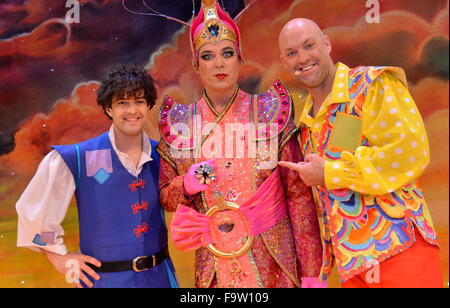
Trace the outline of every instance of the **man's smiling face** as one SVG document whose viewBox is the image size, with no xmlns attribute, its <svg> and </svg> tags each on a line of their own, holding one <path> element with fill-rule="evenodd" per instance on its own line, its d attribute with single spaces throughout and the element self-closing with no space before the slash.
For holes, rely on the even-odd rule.
<svg viewBox="0 0 450 308">
<path fill-rule="evenodd" d="M 308 89 L 319 87 L 328 80 L 329 76 L 334 71 L 334 65 L 330 55 L 331 49 L 331 45 L 328 37 L 316 26 L 307 22 L 294 22 L 285 26 L 280 35 L 279 41 L 280 47 L 281 57 L 284 67 L 300 82 Z"/>
</svg>

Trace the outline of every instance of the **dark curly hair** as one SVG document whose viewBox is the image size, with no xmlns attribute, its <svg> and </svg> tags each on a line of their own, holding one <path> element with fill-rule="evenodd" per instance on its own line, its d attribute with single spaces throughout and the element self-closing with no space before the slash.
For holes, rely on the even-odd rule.
<svg viewBox="0 0 450 308">
<path fill-rule="evenodd" d="M 97 102 L 103 109 L 105 114 L 111 119 L 111 117 L 106 113 L 106 109 L 111 107 L 113 97 L 119 98 L 134 97 L 143 93 L 150 110 L 155 104 L 157 93 L 153 79 L 146 71 L 143 67 L 130 64 L 127 65 L 120 65 L 115 67 L 109 72 L 104 80 L 103 80 L 97 93 Z"/>
</svg>

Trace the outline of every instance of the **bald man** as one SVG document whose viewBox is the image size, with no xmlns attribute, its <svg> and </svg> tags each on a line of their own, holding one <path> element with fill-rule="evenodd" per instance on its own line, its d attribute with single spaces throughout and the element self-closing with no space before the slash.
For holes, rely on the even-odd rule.
<svg viewBox="0 0 450 308">
<path fill-rule="evenodd" d="M 307 185 L 312 186 L 323 217 L 324 259 L 321 278 L 326 280 L 336 262 L 343 287 L 444 287 L 438 249 L 438 241 L 426 203 L 420 190 L 415 181 L 423 172 L 429 161 L 429 145 L 422 118 L 408 90 L 404 70 L 396 67 L 362 67 L 350 68 L 341 62 L 335 64 L 330 55 L 332 48 L 330 40 L 314 21 L 299 18 L 289 21 L 283 28 L 279 37 L 280 55 L 284 66 L 309 93 L 299 124 L 301 146 L 305 161 L 297 163 L 280 162 L 280 166 L 296 170 Z"/>
</svg>

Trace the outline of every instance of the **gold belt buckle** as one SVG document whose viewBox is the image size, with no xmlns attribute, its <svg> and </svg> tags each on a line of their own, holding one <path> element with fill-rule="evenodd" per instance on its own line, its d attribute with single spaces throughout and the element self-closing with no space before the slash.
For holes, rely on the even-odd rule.
<svg viewBox="0 0 450 308">
<path fill-rule="evenodd" d="M 253 236 L 248 235 L 246 241 L 242 247 L 236 251 L 228 252 L 220 250 L 213 245 L 214 244 L 209 244 L 206 248 L 210 251 L 216 256 L 228 259 L 236 258 L 244 254 L 252 245 L 254 240 Z M 234 211 L 240 215 L 244 222 L 247 230 L 247 233 L 250 234 L 249 226 L 245 217 L 238 211 L 239 205 L 235 203 L 226 201 L 224 203 L 224 207 L 221 208 L 217 206 L 210 208 L 205 215 L 210 217 L 219 211 L 228 210 Z"/>
<path fill-rule="evenodd" d="M 139 256 L 135 258 L 132 263 L 132 267 L 135 272 L 142 272 L 148 270 L 149 268 L 138 269 L 137 266 L 137 262 L 142 259 L 146 258 L 146 256 Z M 155 262 L 156 260 L 154 255 L 152 256 L 153 260 L 153 267 L 155 266 Z"/>
</svg>

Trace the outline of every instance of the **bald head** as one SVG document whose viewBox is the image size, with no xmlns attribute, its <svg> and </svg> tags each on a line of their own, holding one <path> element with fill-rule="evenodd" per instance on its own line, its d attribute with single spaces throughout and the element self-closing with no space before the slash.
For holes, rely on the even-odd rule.
<svg viewBox="0 0 450 308">
<path fill-rule="evenodd" d="M 309 89 L 320 87 L 331 79 L 335 70 L 333 62 L 330 55 L 331 51 L 331 44 L 329 39 L 315 22 L 311 20 L 303 18 L 296 18 L 288 22 L 283 28 L 279 36 L 280 56 L 284 66 L 296 79 Z"/>
<path fill-rule="evenodd" d="M 279 36 L 279 42 L 281 52 L 285 46 L 285 42 L 291 40 L 293 36 L 297 36 L 300 34 L 305 34 L 312 37 L 319 37 L 323 40 L 325 39 L 325 35 L 317 24 L 313 21 L 309 19 L 303 18 L 295 18 L 286 23 L 282 29 Z"/>
</svg>

